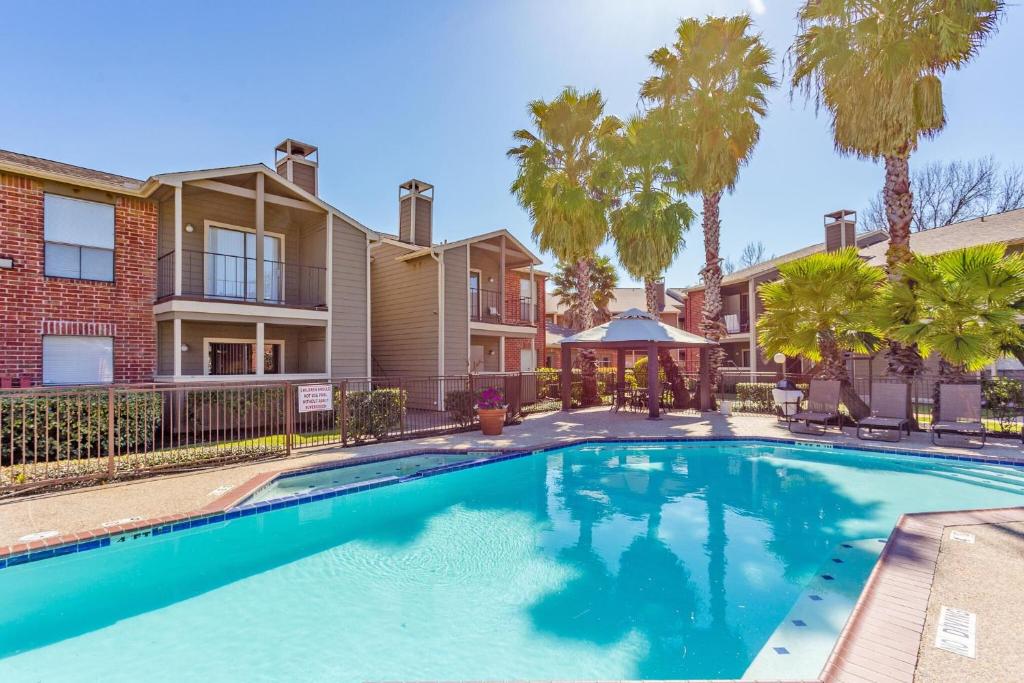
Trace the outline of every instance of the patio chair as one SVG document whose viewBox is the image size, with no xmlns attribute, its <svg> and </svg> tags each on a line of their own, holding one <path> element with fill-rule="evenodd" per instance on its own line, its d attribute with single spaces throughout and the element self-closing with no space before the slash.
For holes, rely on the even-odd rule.
<svg viewBox="0 0 1024 683">
<path fill-rule="evenodd" d="M 821 434 L 825 431 L 829 422 L 838 418 L 839 424 L 839 431 L 842 432 L 843 419 L 838 409 L 840 398 L 840 382 L 836 380 L 811 380 L 810 384 L 806 410 L 796 412 L 787 423 L 788 430 L 793 433 L 793 424 L 797 422 L 803 422 L 809 431 L 812 423 L 822 425 Z"/>
<path fill-rule="evenodd" d="M 896 442 L 900 441 L 904 430 L 910 437 L 910 417 L 908 413 L 908 404 L 910 386 L 904 383 L 890 382 L 873 382 L 871 386 L 871 394 L 870 403 L 871 415 L 858 421 L 856 434 L 859 439 L 867 439 L 862 432 L 865 428 L 870 435 L 874 430 L 895 431 L 896 439 L 887 439 Z"/>
<path fill-rule="evenodd" d="M 966 437 L 981 436 L 981 445 L 976 448 L 984 448 L 986 441 L 986 430 L 981 418 L 981 409 L 982 399 L 980 384 L 952 384 L 942 383 L 940 387 L 940 402 L 937 420 L 931 426 L 931 443 L 938 445 L 937 441 L 944 434 L 955 434 Z"/>
</svg>

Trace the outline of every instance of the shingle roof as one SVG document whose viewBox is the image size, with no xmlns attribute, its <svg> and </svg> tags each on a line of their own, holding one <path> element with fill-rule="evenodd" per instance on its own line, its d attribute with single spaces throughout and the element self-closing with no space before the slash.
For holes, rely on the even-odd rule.
<svg viewBox="0 0 1024 683">
<path fill-rule="evenodd" d="M 561 343 L 566 344 L 592 343 L 596 345 L 608 345 L 623 344 L 635 342 L 639 344 L 652 342 L 679 347 L 718 346 L 716 342 L 663 323 L 652 315 L 637 308 L 630 308 L 616 315 L 607 322 L 563 339 Z"/>
<path fill-rule="evenodd" d="M 113 187 L 131 191 L 137 191 L 142 187 L 145 181 L 137 179 L 37 157 L 4 150 L 0 150 L 0 164 L 9 167 L 22 168 L 27 174 L 44 173 L 65 176 L 69 178 L 109 185 Z"/>
<path fill-rule="evenodd" d="M 644 288 L 613 288 L 613 299 L 609 302 L 608 311 L 613 314 L 634 308 L 646 311 L 646 293 Z M 685 292 L 679 288 L 671 288 L 666 290 L 666 297 L 664 311 L 681 310 L 683 305 L 680 299 L 685 299 Z M 560 304 L 558 298 L 548 292 L 546 296 L 546 310 L 550 312 L 564 313 L 565 307 Z"/>
<path fill-rule="evenodd" d="M 924 255 L 941 253 L 976 245 L 995 243 L 1015 243 L 1024 242 L 1024 209 L 1014 210 L 913 233 L 910 238 L 910 248 L 913 253 Z M 890 243 L 886 240 L 862 249 L 860 253 L 871 265 L 885 266 L 885 253 Z"/>
<path fill-rule="evenodd" d="M 568 327 L 550 322 L 546 323 L 545 338 L 545 346 L 556 346 L 560 343 L 562 339 L 575 333 L 575 331 Z"/>
</svg>

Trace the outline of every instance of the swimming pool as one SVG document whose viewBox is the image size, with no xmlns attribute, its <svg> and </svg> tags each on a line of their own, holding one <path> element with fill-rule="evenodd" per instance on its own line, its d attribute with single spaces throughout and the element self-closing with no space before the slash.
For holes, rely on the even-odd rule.
<svg viewBox="0 0 1024 683">
<path fill-rule="evenodd" d="M 797 678 L 824 663 L 831 629 L 841 627 L 885 539 L 901 512 L 1024 505 L 1024 472 L 1006 466 L 736 440 L 732 442 L 583 445 L 548 451 L 179 531 L 0 569 L 0 680 L 325 680 L 727 678 L 778 670 Z"/>
</svg>

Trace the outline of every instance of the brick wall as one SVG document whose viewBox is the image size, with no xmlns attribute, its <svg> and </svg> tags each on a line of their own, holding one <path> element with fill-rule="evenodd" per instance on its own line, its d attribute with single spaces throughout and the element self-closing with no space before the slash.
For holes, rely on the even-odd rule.
<svg viewBox="0 0 1024 683">
<path fill-rule="evenodd" d="M 115 281 L 110 284 L 44 277 L 43 187 L 38 181 L 24 177 L 0 174 L 0 255 L 14 260 L 14 268 L 0 270 L 0 342 L 4 350 L 0 357 L 0 378 L 27 375 L 34 384 L 42 381 L 42 334 L 49 333 L 90 334 L 99 330 L 114 338 L 114 382 L 151 381 L 155 369 L 156 355 L 155 328 L 152 307 L 155 296 L 156 272 L 157 207 L 153 202 L 125 197 L 117 197 L 115 208 Z"/>
<path fill-rule="evenodd" d="M 702 317 L 702 310 L 704 295 L 704 290 L 688 292 L 685 306 L 685 316 L 683 328 L 687 331 L 702 336 L 700 325 Z M 699 372 L 699 349 L 684 349 L 685 358 L 683 372 L 694 373 Z"/>
<path fill-rule="evenodd" d="M 535 274 L 537 301 L 533 302 L 536 307 L 535 322 L 538 330 L 534 339 L 505 338 L 505 372 L 518 372 L 521 368 L 521 350 L 533 344 L 537 368 L 541 367 L 545 359 L 545 303 L 544 299 L 545 279 L 543 275 Z M 525 323 L 529 322 L 520 301 L 520 282 L 530 276 L 526 274 L 510 270 L 505 273 L 505 302 L 506 322 L 510 324 Z"/>
</svg>

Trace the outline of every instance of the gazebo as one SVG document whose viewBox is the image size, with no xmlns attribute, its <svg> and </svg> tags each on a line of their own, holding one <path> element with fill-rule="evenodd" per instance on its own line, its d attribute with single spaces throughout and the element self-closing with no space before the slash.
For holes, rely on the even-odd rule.
<svg viewBox="0 0 1024 683">
<path fill-rule="evenodd" d="M 572 355 L 574 349 L 613 349 L 617 350 L 616 381 L 621 386 L 625 380 L 625 355 L 627 350 L 645 349 L 648 358 L 647 399 L 650 418 L 657 419 L 660 413 L 659 399 L 660 395 L 658 376 L 658 350 L 663 349 L 696 348 L 700 349 L 699 406 L 702 411 L 711 409 L 710 378 L 708 370 L 708 349 L 719 344 L 714 341 L 665 324 L 647 312 L 632 308 L 615 316 L 608 322 L 565 338 L 560 342 L 562 363 L 561 387 L 562 409 L 569 410 L 571 401 Z"/>
</svg>

